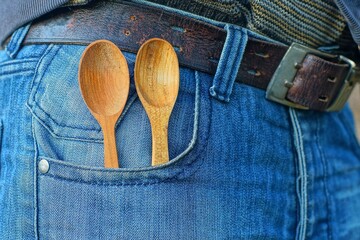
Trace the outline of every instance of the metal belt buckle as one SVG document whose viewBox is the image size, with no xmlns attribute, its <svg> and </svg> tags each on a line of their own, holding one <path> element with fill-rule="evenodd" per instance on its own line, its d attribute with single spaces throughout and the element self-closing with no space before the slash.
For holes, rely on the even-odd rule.
<svg viewBox="0 0 360 240">
<path fill-rule="evenodd" d="M 343 85 L 334 101 L 326 110 L 327 111 L 337 111 L 341 110 L 347 101 L 350 95 L 356 84 L 356 83 L 360 82 L 360 70 L 353 61 L 343 56 L 339 56 L 341 62 L 346 62 L 349 66 L 349 70 L 344 80 Z"/>
<path fill-rule="evenodd" d="M 289 48 L 279 65 L 272 78 L 267 88 L 266 94 L 266 98 L 272 101 L 291 107 L 301 109 L 308 109 L 310 108 L 293 102 L 286 99 L 286 96 L 289 88 L 292 84 L 296 75 L 297 71 L 296 65 L 302 63 L 307 54 L 311 54 L 325 58 L 334 58 L 334 56 L 299 44 L 293 43 Z M 342 109 L 357 82 L 359 82 L 360 77 L 359 70 L 353 61 L 343 56 L 339 56 L 339 61 L 349 64 L 349 70 L 346 76 L 342 87 L 333 103 L 325 111 L 337 111 Z"/>
</svg>

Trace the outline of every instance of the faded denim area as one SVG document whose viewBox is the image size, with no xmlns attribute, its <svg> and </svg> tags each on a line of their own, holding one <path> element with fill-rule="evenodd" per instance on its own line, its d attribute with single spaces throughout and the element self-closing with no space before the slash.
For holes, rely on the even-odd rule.
<svg viewBox="0 0 360 240">
<path fill-rule="evenodd" d="M 358 239 L 360 232 L 360 168 L 360 149 L 354 133 L 351 113 L 347 106 L 342 112 L 326 113 L 294 110 L 266 100 L 264 91 L 234 82 L 234 74 L 239 65 L 249 36 L 263 38 L 243 29 L 226 24 L 225 29 L 229 32 L 216 75 L 213 76 L 181 67 L 179 95 L 169 124 L 169 146 L 171 162 L 151 168 L 151 134 L 149 121 L 136 93 L 133 80 L 135 54 L 124 53 L 130 67 L 131 81 L 130 94 L 124 111 L 117 124 L 117 147 L 121 169 L 103 169 L 103 142 L 100 127 L 91 115 L 81 97 L 77 79 L 78 63 L 85 46 L 57 45 L 19 46 L 27 29 L 20 29 L 13 37 L 6 50 L 0 52 L 0 234 L 3 239 L 214 239 Z M 46 160 L 50 168 L 38 170 L 40 160 Z"/>
</svg>

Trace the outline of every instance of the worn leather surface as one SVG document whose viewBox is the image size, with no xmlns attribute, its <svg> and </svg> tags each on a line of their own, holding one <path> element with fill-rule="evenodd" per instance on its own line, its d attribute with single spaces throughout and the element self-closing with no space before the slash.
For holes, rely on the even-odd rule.
<svg viewBox="0 0 360 240">
<path fill-rule="evenodd" d="M 45 16 L 33 23 L 23 44 L 53 43 L 58 44 L 77 44 L 86 45 L 98 39 L 106 39 L 115 43 L 121 50 L 136 53 L 140 47 L 146 40 L 156 37 L 165 39 L 173 45 L 177 53 L 180 65 L 188 67 L 211 74 L 215 74 L 217 66 L 226 37 L 226 31 L 221 28 L 187 17 L 164 11 L 159 9 L 131 3 L 101 2 L 84 7 L 61 9 Z M 337 95 L 348 69 L 348 65 L 336 63 L 337 59 L 323 59 L 309 54 L 305 59 L 295 78 L 294 86 L 290 88 L 287 96 L 288 100 L 308 107 L 315 110 L 325 110 Z M 288 48 L 282 45 L 262 41 L 250 38 L 246 48 L 236 81 L 265 90 Z M 327 81 L 336 78 L 335 82 Z"/>
<path fill-rule="evenodd" d="M 331 104 L 342 85 L 343 81 L 349 70 L 347 64 L 339 64 L 326 61 L 314 55 L 307 55 L 304 60 L 295 77 L 294 84 L 288 91 L 287 98 L 292 101 L 317 110 L 325 110 Z"/>
<path fill-rule="evenodd" d="M 288 48 L 285 46 L 274 44 L 253 39 L 248 42 L 238 74 L 238 81 L 259 88 L 266 89 L 270 80 L 286 52 Z"/>
</svg>

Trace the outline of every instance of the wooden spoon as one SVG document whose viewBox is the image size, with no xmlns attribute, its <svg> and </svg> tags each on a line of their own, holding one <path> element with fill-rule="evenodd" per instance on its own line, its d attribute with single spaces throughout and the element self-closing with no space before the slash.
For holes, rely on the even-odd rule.
<svg viewBox="0 0 360 240">
<path fill-rule="evenodd" d="M 134 73 L 136 89 L 139 97 L 146 111 L 150 121 L 152 132 L 152 166 L 165 163 L 169 161 L 168 142 L 168 124 L 170 116 L 178 94 L 179 84 L 179 66 L 177 56 L 171 44 L 164 40 L 155 38 L 149 40 L 142 45 L 137 55 Z"/>
<path fill-rule="evenodd" d="M 124 108 L 128 96 L 130 83 L 128 66 L 125 58 L 118 47 L 110 41 L 104 40 L 99 40 L 90 44 L 85 50 L 80 61 L 79 72 L 79 84 L 83 98 L 91 113 L 99 123 L 102 129 L 104 137 L 104 166 L 107 168 L 119 168 L 119 163 L 117 153 L 115 135 L 115 125 Z"/>
</svg>

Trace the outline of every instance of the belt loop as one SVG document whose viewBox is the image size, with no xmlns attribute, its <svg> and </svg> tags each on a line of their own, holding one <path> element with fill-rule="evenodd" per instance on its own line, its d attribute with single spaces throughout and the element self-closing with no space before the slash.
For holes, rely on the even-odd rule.
<svg viewBox="0 0 360 240">
<path fill-rule="evenodd" d="M 222 101 L 229 102 L 232 90 L 242 59 L 248 39 L 247 30 L 230 24 L 226 24 L 224 28 L 227 30 L 227 35 L 226 39 L 220 58 L 215 75 L 213 81 L 213 85 L 210 89 L 210 95 Z"/>
<path fill-rule="evenodd" d="M 26 36 L 31 24 L 27 24 L 29 25 L 26 25 L 17 29 L 12 35 L 9 42 L 6 47 L 5 49 L 10 58 L 15 58 L 17 54 L 20 49 L 22 43 Z"/>
</svg>

